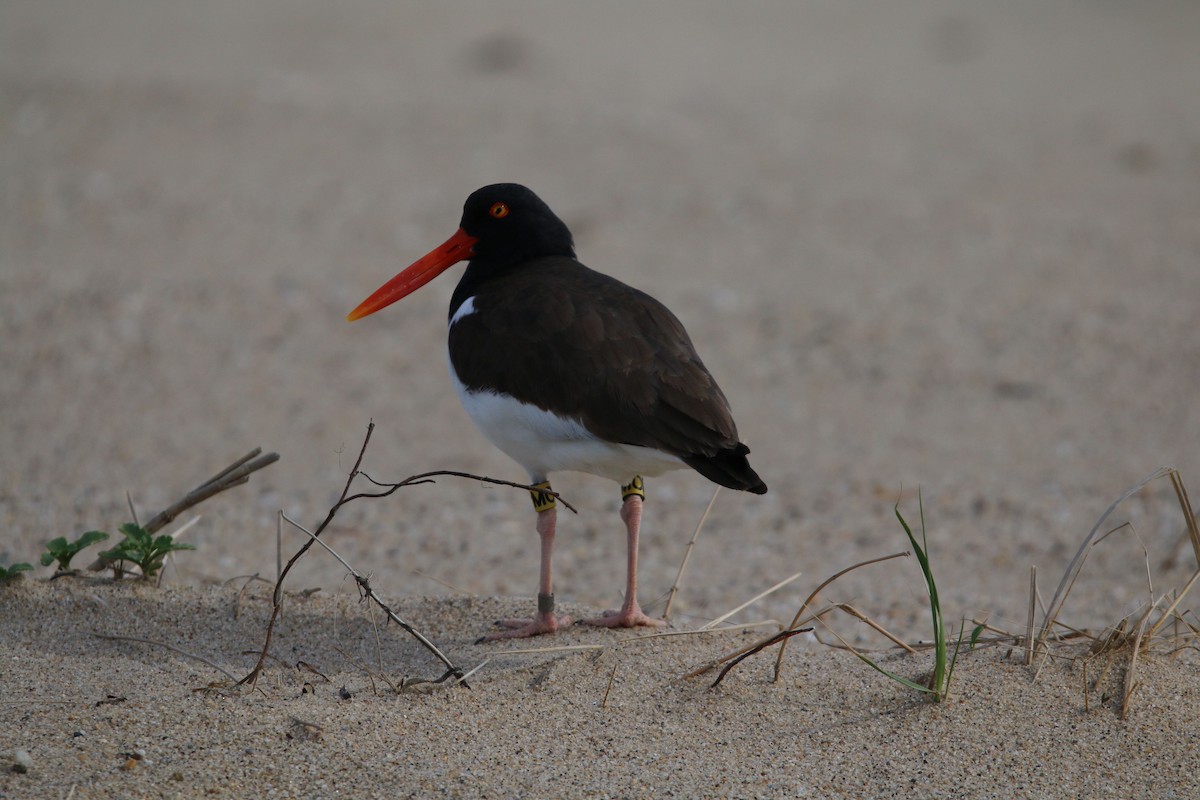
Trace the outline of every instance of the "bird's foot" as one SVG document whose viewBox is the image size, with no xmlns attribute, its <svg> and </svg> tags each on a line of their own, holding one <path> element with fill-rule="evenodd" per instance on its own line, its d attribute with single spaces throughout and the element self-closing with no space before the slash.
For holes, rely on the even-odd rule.
<svg viewBox="0 0 1200 800">
<path fill-rule="evenodd" d="M 488 634 L 477 640 L 477 644 L 507 639 L 524 638 L 545 634 L 553 633 L 561 628 L 572 625 L 572 617 L 565 615 L 556 615 L 552 612 L 546 613 L 539 612 L 534 618 L 508 619 L 496 621 L 496 625 L 507 630 L 496 631 Z"/>
<path fill-rule="evenodd" d="M 599 616 L 582 620 L 583 624 L 595 626 L 615 628 L 622 627 L 664 627 L 668 624 L 664 620 L 651 618 L 644 613 L 636 603 L 630 607 L 617 610 L 608 610 Z"/>
</svg>

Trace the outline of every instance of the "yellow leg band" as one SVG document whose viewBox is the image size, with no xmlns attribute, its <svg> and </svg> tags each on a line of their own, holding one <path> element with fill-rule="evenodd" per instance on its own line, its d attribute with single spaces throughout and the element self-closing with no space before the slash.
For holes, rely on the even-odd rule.
<svg viewBox="0 0 1200 800">
<path fill-rule="evenodd" d="M 530 490 L 531 497 L 535 511 L 540 512 L 549 510 L 556 507 L 556 501 L 554 496 L 548 492 L 551 488 L 549 481 L 545 481 L 532 485 L 536 488 Z"/>
<path fill-rule="evenodd" d="M 622 499 L 625 500 L 632 496 L 636 496 L 645 499 L 645 492 L 643 479 L 640 475 L 634 477 L 630 483 L 621 487 Z"/>
</svg>

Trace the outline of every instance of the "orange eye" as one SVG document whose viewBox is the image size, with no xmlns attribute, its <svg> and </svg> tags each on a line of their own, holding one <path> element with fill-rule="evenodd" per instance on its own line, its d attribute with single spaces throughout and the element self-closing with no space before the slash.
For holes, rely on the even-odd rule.
<svg viewBox="0 0 1200 800">
<path fill-rule="evenodd" d="M 495 202 L 490 208 L 489 213 L 494 218 L 500 219 L 506 217 L 509 213 L 509 208 L 505 202 Z"/>
</svg>

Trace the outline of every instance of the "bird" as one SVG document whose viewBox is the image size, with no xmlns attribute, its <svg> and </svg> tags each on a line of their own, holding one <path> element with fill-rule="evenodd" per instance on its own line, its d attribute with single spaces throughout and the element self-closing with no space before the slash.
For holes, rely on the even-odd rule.
<svg viewBox="0 0 1200 800">
<path fill-rule="evenodd" d="M 764 495 L 768 487 L 750 466 L 726 397 L 696 351 L 682 323 L 666 306 L 646 293 L 579 263 L 569 227 L 530 189 L 512 182 L 482 187 L 467 197 L 458 230 L 447 240 L 385 283 L 346 316 L 352 322 L 377 312 L 424 286 L 457 262 L 469 262 L 451 297 L 448 315 L 448 354 L 451 379 L 464 409 L 484 436 L 527 471 L 540 543 L 540 570 L 536 613 L 529 619 L 501 620 L 480 642 L 553 633 L 572 623 L 571 617 L 555 612 L 552 567 L 558 508 L 548 475 L 557 471 L 584 472 L 617 481 L 621 488 L 620 517 L 625 528 L 627 551 L 626 586 L 622 606 L 581 622 L 602 627 L 657 627 L 667 624 L 644 613 L 637 600 L 637 560 L 646 478 L 689 467 L 720 486 Z"/>
</svg>

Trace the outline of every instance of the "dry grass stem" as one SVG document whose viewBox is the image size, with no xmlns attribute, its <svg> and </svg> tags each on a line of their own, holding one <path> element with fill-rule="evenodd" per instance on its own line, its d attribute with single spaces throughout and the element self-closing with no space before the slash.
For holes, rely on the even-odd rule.
<svg viewBox="0 0 1200 800">
<path fill-rule="evenodd" d="M 701 629 L 712 629 L 718 626 L 726 620 L 761 599 L 775 592 L 789 584 L 801 576 L 803 572 L 798 572 L 781 581 L 742 604 L 705 624 Z"/>
<path fill-rule="evenodd" d="M 668 593 L 662 616 L 663 620 L 669 620 L 673 602 L 681 583 L 687 564 L 700 532 L 712 509 L 720 490 L 717 485 L 695 528 L 687 546 L 676 577 Z"/>
<path fill-rule="evenodd" d="M 1089 702 L 1089 693 L 1087 675 L 1088 662 L 1085 658 L 1082 663 L 1082 687 L 1084 702 L 1084 710 L 1086 714 L 1090 711 Z"/>
<path fill-rule="evenodd" d="M 601 710 L 607 707 L 607 701 L 614 683 L 615 675 L 618 665 L 614 664 L 609 676 L 606 688 L 600 706 Z"/>
<path fill-rule="evenodd" d="M 1035 681 L 1048 657 L 1055 657 L 1048 644 L 1052 637 L 1059 643 L 1086 640 L 1091 642 L 1082 661 L 1083 671 L 1084 709 L 1090 710 L 1090 692 L 1105 684 L 1110 672 L 1124 653 L 1128 652 L 1128 662 L 1121 681 L 1119 712 L 1123 720 L 1129 714 L 1133 697 L 1141 685 L 1141 668 L 1145 657 L 1152 652 L 1173 655 L 1186 649 L 1195 649 L 1200 629 L 1185 618 L 1190 611 L 1180 612 L 1180 605 L 1200 578 L 1200 569 L 1196 570 L 1182 587 L 1156 595 L 1150 563 L 1149 549 L 1135 527 L 1127 522 L 1109 527 L 1105 523 L 1119 504 L 1157 478 L 1169 476 L 1186 523 L 1187 534 L 1200 563 L 1200 535 L 1185 487 L 1177 471 L 1172 468 L 1162 468 L 1122 494 L 1104 513 L 1084 540 L 1068 568 L 1045 615 L 1042 627 L 1034 643 L 1034 659 L 1040 652 L 1044 657 L 1034 674 Z M 1142 550 L 1148 600 L 1137 609 L 1097 636 L 1074 628 L 1059 620 L 1063 605 L 1092 547 L 1113 534 L 1128 529 Z M 1099 675 L 1092 683 L 1088 679 L 1090 661 L 1098 657 L 1105 661 Z M 1164 636 L 1169 622 L 1171 633 Z"/>
<path fill-rule="evenodd" d="M 695 677 L 725 663 L 759 651 L 776 643 L 784 644 L 796 633 L 812 631 L 811 627 L 800 628 L 811 622 L 820 620 L 831 611 L 839 610 L 858 619 L 887 638 L 896 645 L 911 653 L 917 652 L 914 648 L 888 631 L 881 625 L 850 605 L 842 603 L 829 605 L 814 613 L 802 618 L 795 624 L 781 631 L 793 631 L 789 635 L 781 637 L 778 632 L 700 665 L 684 675 L 684 679 Z M 736 626 L 709 630 L 702 629 L 695 631 L 681 632 L 682 635 L 697 633 L 738 630 Z M 778 664 L 772 680 L 777 682 L 779 675 Z M 756 626 L 767 623 L 755 623 Z M 655 634 L 660 636 L 669 634 Z M 854 652 L 853 648 L 847 648 Z"/>
<path fill-rule="evenodd" d="M 1098 535 L 1111 515 L 1124 501 L 1150 483 L 1164 476 L 1175 473 L 1174 468 L 1164 467 L 1158 469 L 1128 489 L 1111 504 L 1100 517 L 1079 547 L 1062 578 L 1047 610 L 1034 646 L 1035 652 L 1043 650 L 1070 591 Z"/>
<path fill-rule="evenodd" d="M 657 638 L 691 636 L 707 634 L 735 632 L 758 627 L 773 626 L 779 630 L 783 630 L 778 620 L 770 619 L 734 625 L 729 625 L 712 628 L 703 627 L 698 629 L 675 631 L 665 631 L 624 637 L 618 640 L 617 644 L 621 645 L 629 643 L 642 642 Z"/>
<path fill-rule="evenodd" d="M 846 574 L 859 568 L 900 557 L 906 557 L 911 554 L 907 551 L 901 552 L 860 562 L 845 568 L 832 575 L 820 584 L 806 599 L 796 613 L 788 629 L 794 629 L 799 626 L 801 618 L 821 591 Z M 788 641 L 784 639 L 777 655 L 773 680 L 778 681 L 781 673 L 783 661 Z"/>
<path fill-rule="evenodd" d="M 731 670 L 744 660 L 768 647 L 785 641 L 793 636 L 811 631 L 811 627 L 783 630 L 751 647 L 730 660 L 728 664 L 724 667 L 710 686 L 710 690 L 717 687 Z"/>
<path fill-rule="evenodd" d="M 455 678 L 447 685 L 456 685 L 463 684 L 490 663 L 491 658 L 486 658 L 475 667 L 464 674 Z"/>
<path fill-rule="evenodd" d="M 552 496 L 573 513 L 578 514 L 578 510 L 555 491 L 532 485 L 452 470 L 436 470 L 412 476 L 396 483 L 380 481 L 361 471 L 355 473 L 384 491 L 376 493 L 359 493 L 346 498 L 345 502 L 363 498 L 381 498 L 389 496 L 399 489 L 408 486 L 436 483 L 436 477 L 455 477 L 474 480 L 480 482 L 538 492 Z"/>
<path fill-rule="evenodd" d="M 1137 680 L 1138 660 L 1146 625 L 1154 607 L 1151 607 L 1145 612 L 1140 620 L 1133 638 L 1129 665 L 1126 670 L 1124 684 L 1124 689 L 1121 702 L 1120 719 L 1126 719 L 1130 704 L 1129 702 L 1133 693 L 1139 684 Z"/>
<path fill-rule="evenodd" d="M 1036 611 L 1037 586 L 1036 571 L 1036 565 L 1031 565 L 1029 591 L 1024 663 L 1026 665 L 1032 665 L 1034 649 L 1034 631 Z"/>
<path fill-rule="evenodd" d="M 202 515 L 196 515 L 170 535 L 173 540 L 178 541 L 182 536 L 186 532 L 200 521 Z M 167 554 L 164 564 L 164 568 L 159 570 L 155 584 L 156 588 L 160 587 L 168 564 L 178 571 L 178 567 L 175 563 L 174 555 L 174 551 Z"/>
<path fill-rule="evenodd" d="M 355 667 L 363 672 L 368 678 L 373 695 L 378 695 L 378 689 L 376 683 L 377 678 L 388 686 L 392 693 L 399 695 L 402 691 L 402 686 L 398 686 L 383 672 L 378 672 L 370 667 L 364 662 L 351 655 L 339 647 L 335 646 L 334 649 L 348 662 Z"/>
<path fill-rule="evenodd" d="M 537 648 L 505 649 L 493 651 L 493 656 L 525 654 L 536 654 L 579 651 L 598 650 L 606 649 L 607 645 L 591 644 L 584 645 L 568 645 Z"/>
<path fill-rule="evenodd" d="M 256 572 L 254 575 L 246 576 L 237 576 L 226 581 L 222 585 L 227 585 L 234 580 L 245 577 L 245 579 L 235 599 L 234 614 L 234 620 L 240 619 L 241 611 L 245 595 L 251 583 L 257 580 L 272 586 L 270 581 L 260 577 Z"/>
<path fill-rule="evenodd" d="M 438 577 L 420 570 L 413 569 L 413 574 L 432 581 L 448 589 L 457 594 L 474 597 L 475 593 L 456 586 Z"/>
<path fill-rule="evenodd" d="M 859 620 L 889 640 L 895 645 L 911 654 L 916 653 L 918 649 L 925 649 L 933 644 L 912 646 L 889 631 L 880 624 L 850 604 L 839 603 L 830 605 L 816 614 L 802 620 L 800 624 L 806 624 L 810 621 L 822 620 L 827 611 L 839 610 Z"/>
<path fill-rule="evenodd" d="M 1181 635 L 1177 628 L 1181 619 L 1176 613 L 1177 606 L 1190 591 L 1200 577 L 1200 568 L 1192 576 L 1182 589 L 1177 592 L 1174 600 L 1147 634 L 1148 638 L 1154 638 L 1168 618 L 1172 619 L 1177 625 L 1172 639 L 1178 639 Z"/>
<path fill-rule="evenodd" d="M 1198 566 L 1200 568 L 1200 524 L 1198 524 L 1196 516 L 1192 509 L 1186 488 L 1179 473 L 1175 470 L 1171 470 L 1170 475 L 1172 484 L 1185 519 L 1186 531 L 1193 548 L 1193 553 Z"/>
<path fill-rule="evenodd" d="M 236 683 L 238 679 L 228 671 L 208 659 L 167 643 L 139 637 L 93 633 L 95 637 L 108 640 L 133 642 L 151 645 L 169 650 L 183 656 L 200 662 L 222 673 L 232 682 Z"/>
</svg>

